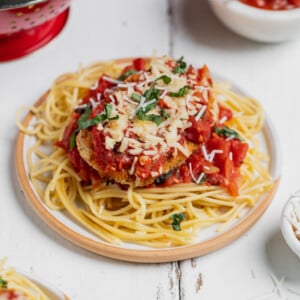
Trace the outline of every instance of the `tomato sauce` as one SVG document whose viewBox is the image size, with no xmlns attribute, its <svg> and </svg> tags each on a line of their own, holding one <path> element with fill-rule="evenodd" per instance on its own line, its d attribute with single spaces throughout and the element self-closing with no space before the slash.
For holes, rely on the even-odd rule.
<svg viewBox="0 0 300 300">
<path fill-rule="evenodd" d="M 270 10 L 288 10 L 298 8 L 300 8 L 300 0 L 239 0 L 242 2 L 248 5 L 258 8 Z"/>
</svg>

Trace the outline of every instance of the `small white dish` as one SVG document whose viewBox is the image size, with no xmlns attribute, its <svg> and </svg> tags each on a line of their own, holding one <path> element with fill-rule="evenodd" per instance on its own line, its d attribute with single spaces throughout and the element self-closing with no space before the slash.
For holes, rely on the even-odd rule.
<svg viewBox="0 0 300 300">
<path fill-rule="evenodd" d="M 300 8 L 276 11 L 258 8 L 245 4 L 238 0 L 209 0 L 212 10 L 222 23 L 234 32 L 240 35 L 250 39 L 262 42 L 281 42 L 298 38 L 300 38 Z"/>
<path fill-rule="evenodd" d="M 292 225 L 293 219 L 293 212 L 295 212 L 296 206 L 299 210 L 300 208 L 300 190 L 299 190 L 289 198 L 284 207 L 282 212 L 281 221 L 281 231 L 284 238 L 286 242 L 292 251 L 300 258 L 300 241 L 296 236 L 295 230 L 294 229 Z M 300 221 L 298 227 L 299 229 L 300 227 Z M 300 211 L 298 211 L 298 214 L 300 214 Z"/>
</svg>

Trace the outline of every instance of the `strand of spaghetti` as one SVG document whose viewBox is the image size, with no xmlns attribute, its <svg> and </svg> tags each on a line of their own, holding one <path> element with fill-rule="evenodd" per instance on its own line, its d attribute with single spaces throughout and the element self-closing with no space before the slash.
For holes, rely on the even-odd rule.
<svg viewBox="0 0 300 300">
<path fill-rule="evenodd" d="M 127 232 L 111 226 L 86 211 L 82 211 L 82 213 L 89 217 L 94 222 L 100 225 L 110 232 L 115 236 L 119 237 L 122 240 L 129 242 L 136 241 L 134 242 L 145 240 L 153 240 L 162 238 L 167 238 L 172 241 L 178 243 L 185 244 L 185 240 L 184 236 L 182 237 L 183 234 L 174 234 L 171 230 L 167 232 L 155 232 L 157 233 L 148 232 L 145 234 L 141 233 L 137 235 L 134 231 L 132 232 Z"/>
<path fill-rule="evenodd" d="M 217 228 L 217 232 L 221 232 L 222 231 L 231 224 L 241 211 L 244 207 L 245 209 L 246 203 L 243 203 L 241 204 L 234 209 L 232 210 L 232 214 L 229 219 Z"/>
<path fill-rule="evenodd" d="M 156 200 L 160 200 L 161 199 L 161 195 L 156 189 L 149 192 L 150 193 L 143 192 L 140 190 L 138 190 L 140 194 L 141 195 L 145 198 Z M 179 198 L 184 197 L 188 197 L 196 195 L 194 194 L 196 193 L 191 193 L 191 192 L 188 188 L 184 188 L 186 189 L 185 193 L 183 190 L 183 187 L 181 191 L 180 190 L 178 186 L 178 190 L 177 195 Z M 212 196 L 219 194 L 220 189 L 215 189 L 211 191 L 205 191 L 205 190 L 201 193 L 201 197 L 207 197 Z M 173 199 L 175 194 L 171 193 L 169 194 L 164 195 L 164 199 Z"/>
<path fill-rule="evenodd" d="M 97 236 L 107 241 L 112 243 L 119 244 L 121 243 L 120 239 L 108 232 L 102 228 L 96 227 L 94 222 L 91 222 L 89 218 L 86 218 L 83 212 L 75 206 L 73 204 L 67 196 L 64 190 L 64 186 L 63 182 L 58 181 L 56 186 L 56 190 L 58 194 L 61 201 L 68 212 L 79 222 L 85 224 L 86 227 Z"/>
</svg>

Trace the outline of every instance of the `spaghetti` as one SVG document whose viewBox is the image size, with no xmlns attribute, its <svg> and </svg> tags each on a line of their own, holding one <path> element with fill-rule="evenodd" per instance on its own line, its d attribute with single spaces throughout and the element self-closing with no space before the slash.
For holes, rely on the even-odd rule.
<svg viewBox="0 0 300 300">
<path fill-rule="evenodd" d="M 206 66 L 197 70 L 186 65 L 182 58 L 176 61 L 165 56 L 148 61 L 138 59 L 133 61 L 101 62 L 61 76 L 54 82 L 44 102 L 29 109 L 35 118 L 27 128 L 18 120 L 19 129 L 26 134 L 34 136 L 36 142 L 27 152 L 30 179 L 37 193 L 48 207 L 55 210 L 66 210 L 78 221 L 96 235 L 108 242 L 117 244 L 128 242 L 154 247 L 180 246 L 195 242 L 200 229 L 218 223 L 217 231 L 221 231 L 243 214 L 245 208 L 253 206 L 274 183 L 267 170 L 268 157 L 260 151 L 259 142 L 255 135 L 260 132 L 263 124 L 263 112 L 259 103 L 253 99 L 236 94 L 225 84 L 213 84 Z M 121 135 L 111 124 L 117 124 L 117 129 L 122 128 Z M 129 164 L 124 163 L 123 157 L 128 157 Z M 126 137 L 132 144 L 124 143 Z M 125 118 L 126 125 L 119 124 Z M 138 126 L 142 123 L 142 131 Z"/>
<path fill-rule="evenodd" d="M 30 280 L 23 276 L 19 274 L 12 268 L 5 268 L 6 259 L 0 259 L 0 299 L 7 300 L 5 299 L 26 300 L 50 300 L 39 287 L 34 283 Z"/>
</svg>

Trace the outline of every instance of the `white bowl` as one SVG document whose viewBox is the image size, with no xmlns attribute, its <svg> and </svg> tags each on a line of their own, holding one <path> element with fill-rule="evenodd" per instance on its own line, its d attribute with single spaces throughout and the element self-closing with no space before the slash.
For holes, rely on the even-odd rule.
<svg viewBox="0 0 300 300">
<path fill-rule="evenodd" d="M 300 240 L 298 240 L 294 231 L 291 223 L 289 219 L 290 218 L 295 207 L 296 203 L 300 204 L 300 191 L 297 191 L 296 193 L 289 198 L 284 207 L 282 212 L 281 219 L 281 231 L 284 238 L 286 242 L 292 251 L 300 258 Z"/>
<path fill-rule="evenodd" d="M 253 40 L 264 42 L 280 42 L 290 40 L 296 38 L 300 38 L 300 8 L 278 11 L 256 8 L 243 3 L 238 0 L 208 0 L 215 14 L 223 24 L 236 33 Z"/>
</svg>

